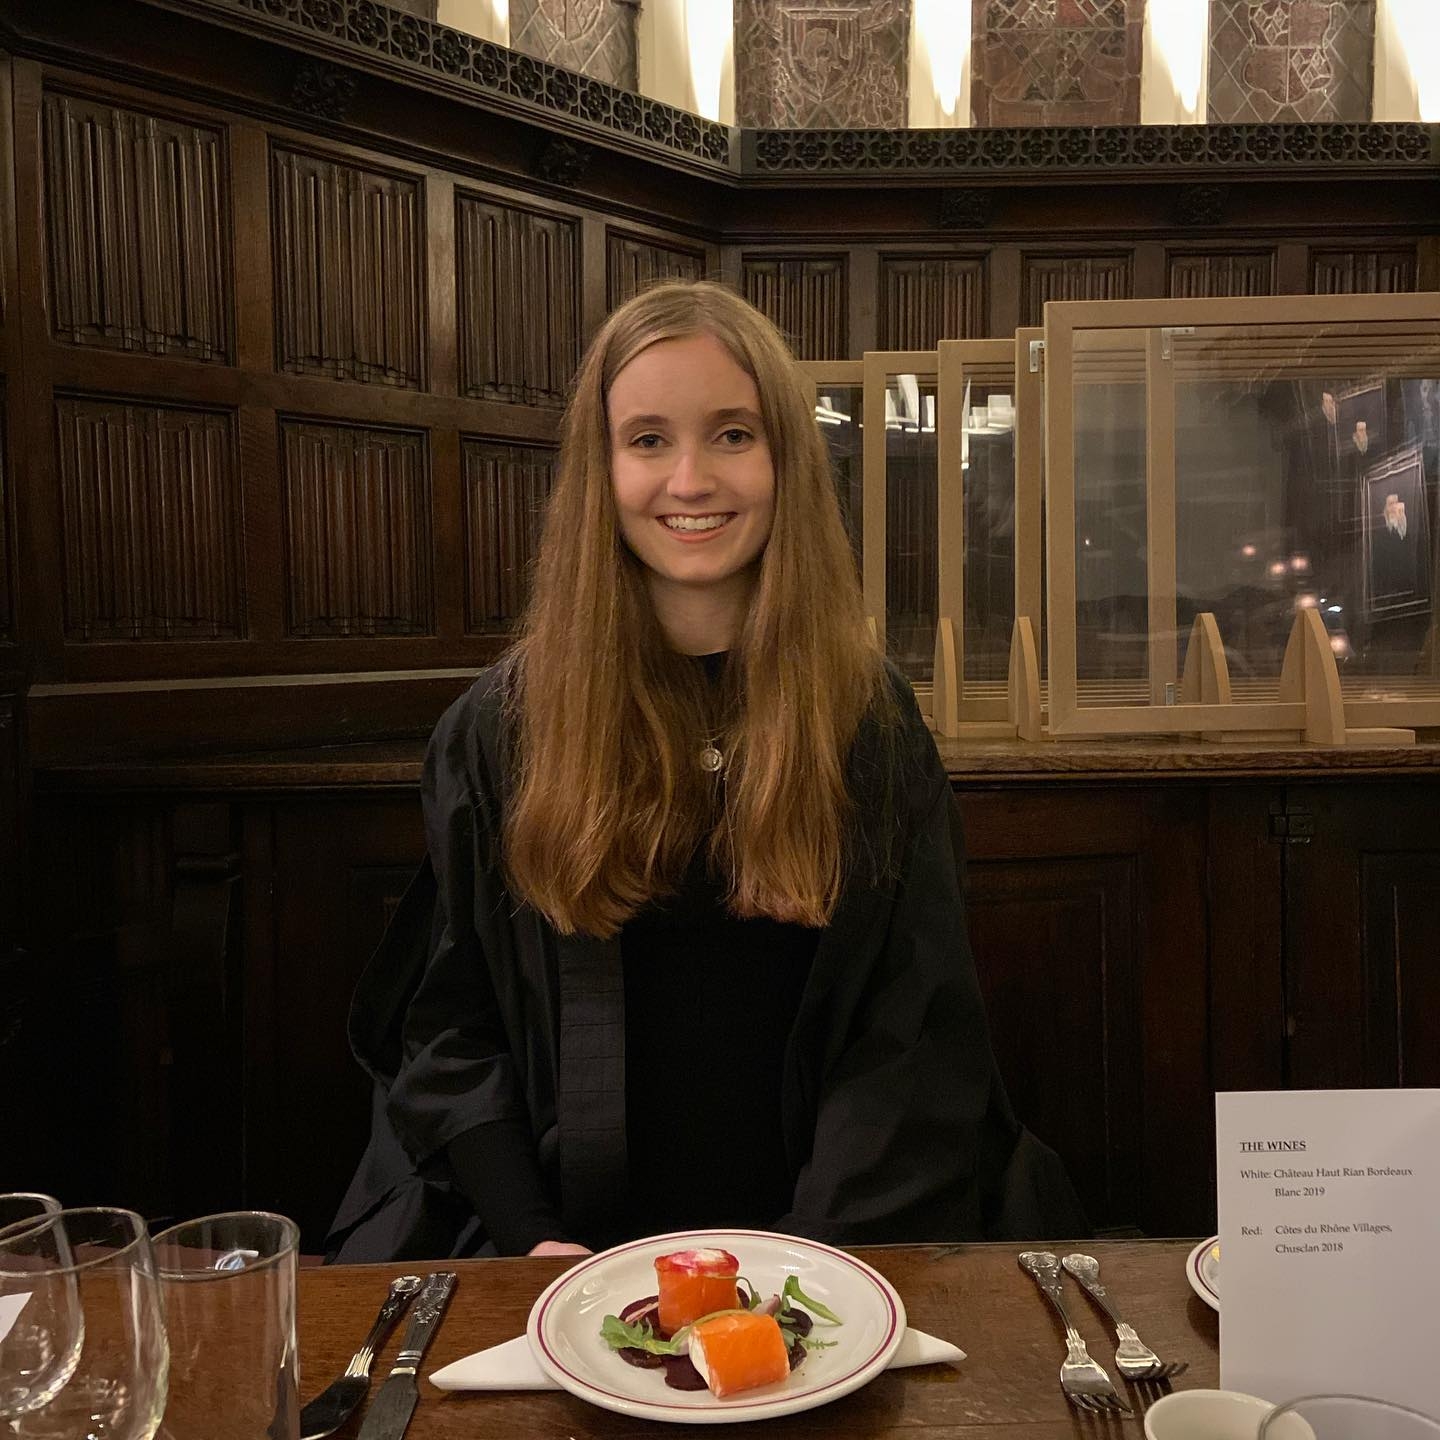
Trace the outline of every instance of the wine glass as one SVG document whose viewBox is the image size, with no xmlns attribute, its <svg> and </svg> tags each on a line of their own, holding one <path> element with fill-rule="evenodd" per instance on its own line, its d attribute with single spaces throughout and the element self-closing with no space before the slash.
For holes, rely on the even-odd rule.
<svg viewBox="0 0 1440 1440">
<path fill-rule="evenodd" d="M 1440 1440 L 1440 1420 L 1392 1402 L 1372 1397 L 1341 1394 L 1302 1396 L 1274 1409 L 1262 1419 L 1257 1440 L 1333 1440 L 1432 1440 Z"/>
<path fill-rule="evenodd" d="M 0 1194 L 0 1234 L 14 1226 L 35 1221 L 56 1213 L 63 1208 L 55 1197 L 39 1192 L 9 1192 Z"/>
<path fill-rule="evenodd" d="M 13 1324 L 0 1342 L 0 1415 L 9 1418 L 8 1433 L 20 1440 L 152 1440 L 164 1407 L 169 1356 L 154 1261 L 144 1222 L 132 1211 L 99 1207 L 59 1211 L 34 1221 L 20 1221 L 0 1233 L 0 1329 L 7 1315 Z"/>
</svg>

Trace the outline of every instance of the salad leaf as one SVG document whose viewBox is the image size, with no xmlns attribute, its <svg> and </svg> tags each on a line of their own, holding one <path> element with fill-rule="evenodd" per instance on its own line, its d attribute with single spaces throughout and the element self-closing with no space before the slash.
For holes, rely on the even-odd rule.
<svg viewBox="0 0 1440 1440">
<path fill-rule="evenodd" d="M 802 1346 L 808 1351 L 835 1347 L 840 1342 L 834 1341 L 827 1341 L 816 1339 L 810 1336 L 800 1337 Z"/>
<path fill-rule="evenodd" d="M 781 1293 L 783 1302 L 794 1301 L 820 1319 L 830 1324 L 839 1325 L 844 1323 L 835 1313 L 822 1303 L 807 1296 L 801 1289 L 797 1277 L 791 1273 L 786 1279 Z"/>
<path fill-rule="evenodd" d="M 647 1324 L 630 1324 L 613 1315 L 606 1315 L 603 1320 L 601 1330 L 602 1339 L 613 1349 L 636 1348 L 651 1354 L 666 1356 L 687 1354 L 687 1346 L 678 1333 L 676 1338 L 667 1341 L 658 1338 Z"/>
</svg>

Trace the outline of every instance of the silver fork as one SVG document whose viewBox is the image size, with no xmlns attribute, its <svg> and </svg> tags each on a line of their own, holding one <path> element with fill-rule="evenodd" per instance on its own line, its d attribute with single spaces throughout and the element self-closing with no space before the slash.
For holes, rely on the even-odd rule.
<svg viewBox="0 0 1440 1440">
<path fill-rule="evenodd" d="M 1111 1301 L 1107 1290 L 1100 1280 L 1098 1263 L 1093 1257 L 1080 1253 L 1073 1253 L 1065 1256 L 1061 1263 L 1097 1303 L 1114 1326 L 1118 1341 L 1115 1356 L 1116 1367 L 1125 1379 L 1133 1381 L 1166 1379 L 1183 1373 L 1188 1367 L 1188 1362 L 1165 1362 L 1149 1347 L 1142 1342 L 1133 1327 L 1124 1321 Z"/>
<path fill-rule="evenodd" d="M 1063 1393 L 1072 1406 L 1085 1412 L 1127 1414 L 1133 1413 L 1118 1393 L 1105 1369 L 1090 1356 L 1082 1339 L 1071 1321 L 1064 1304 L 1060 1262 L 1052 1252 L 1027 1252 L 1018 1255 L 1019 1265 L 1029 1273 L 1060 1315 L 1066 1331 L 1067 1356 L 1060 1368 L 1060 1381 Z"/>
</svg>

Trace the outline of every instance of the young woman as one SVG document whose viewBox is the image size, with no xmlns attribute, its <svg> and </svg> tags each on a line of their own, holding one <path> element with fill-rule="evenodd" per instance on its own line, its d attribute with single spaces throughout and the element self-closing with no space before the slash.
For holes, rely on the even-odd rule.
<svg viewBox="0 0 1440 1440">
<path fill-rule="evenodd" d="M 637 1235 L 700 1226 L 756 1226 L 849 1243 L 1083 1232 L 1059 1162 L 1014 1122 L 993 1064 L 964 924 L 959 826 L 947 778 L 906 683 L 883 660 L 870 636 L 822 440 L 792 359 L 771 323 L 728 290 L 704 283 L 659 285 L 612 314 L 583 360 L 570 406 L 529 609 L 515 647 L 443 717 L 430 744 L 423 790 L 429 857 L 355 994 L 351 1043 L 376 1082 L 372 1141 L 330 1235 L 332 1259 L 573 1252 Z"/>
</svg>

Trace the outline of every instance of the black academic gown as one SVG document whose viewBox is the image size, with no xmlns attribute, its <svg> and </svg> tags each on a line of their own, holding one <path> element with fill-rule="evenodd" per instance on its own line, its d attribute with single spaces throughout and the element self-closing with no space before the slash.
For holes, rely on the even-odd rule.
<svg viewBox="0 0 1440 1440">
<path fill-rule="evenodd" d="M 498 859 L 507 770 L 500 713 L 508 666 L 488 669 L 436 726 L 422 783 L 428 854 L 355 992 L 350 1023 L 352 1049 L 375 1083 L 371 1142 L 331 1228 L 329 1259 L 356 1262 L 493 1253 L 482 1223 L 456 1185 L 446 1157 L 446 1144 L 477 1125 L 523 1120 L 533 1140 L 533 1161 L 570 1237 L 597 1248 L 626 1237 L 624 995 L 620 941 L 565 936 L 506 892 Z M 867 720 L 848 761 L 860 843 L 833 920 L 821 935 L 785 1056 L 782 1087 L 783 1132 L 794 1183 L 793 1206 L 772 1228 L 841 1244 L 1080 1235 L 1086 1224 L 1059 1160 L 1015 1121 L 996 1070 L 967 936 L 961 888 L 963 843 L 950 785 L 907 683 L 891 671 L 901 717 L 898 733 Z M 879 880 L 863 855 L 888 847 L 893 860 Z"/>
</svg>

